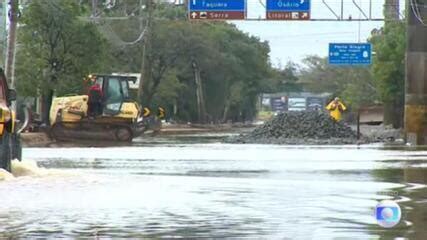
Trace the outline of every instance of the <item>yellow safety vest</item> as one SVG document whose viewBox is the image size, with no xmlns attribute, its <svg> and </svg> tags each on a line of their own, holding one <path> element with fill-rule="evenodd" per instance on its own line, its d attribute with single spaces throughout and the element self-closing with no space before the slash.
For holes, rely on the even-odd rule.
<svg viewBox="0 0 427 240">
<path fill-rule="evenodd" d="M 330 112 L 330 116 L 336 121 L 340 121 L 342 118 L 342 112 L 346 110 L 346 106 L 340 101 L 336 102 L 332 101 L 326 107 L 326 109 Z"/>
</svg>

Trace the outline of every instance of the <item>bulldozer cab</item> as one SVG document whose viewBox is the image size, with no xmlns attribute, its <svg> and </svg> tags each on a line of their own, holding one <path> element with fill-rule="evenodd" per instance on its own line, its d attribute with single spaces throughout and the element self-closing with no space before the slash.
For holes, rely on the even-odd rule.
<svg viewBox="0 0 427 240">
<path fill-rule="evenodd" d="M 150 115 L 150 109 L 144 108 L 130 97 L 130 82 L 136 83 L 138 77 L 118 75 L 93 74 L 85 78 L 85 86 L 87 94 L 72 96 L 55 97 L 52 102 L 52 106 L 49 113 L 51 127 L 50 130 L 51 137 L 58 140 L 81 139 L 89 139 L 123 141 L 130 141 L 134 138 L 149 130 L 155 132 L 160 130 L 161 126 L 161 120 L 165 115 L 165 110 L 160 107 L 158 116 Z"/>
<path fill-rule="evenodd" d="M 115 115 L 119 114 L 122 107 L 123 103 L 130 100 L 129 91 L 129 81 L 135 82 L 137 78 L 127 76 L 105 75 L 95 75 L 93 84 L 99 84 L 102 92 L 103 113 L 107 115 Z"/>
</svg>

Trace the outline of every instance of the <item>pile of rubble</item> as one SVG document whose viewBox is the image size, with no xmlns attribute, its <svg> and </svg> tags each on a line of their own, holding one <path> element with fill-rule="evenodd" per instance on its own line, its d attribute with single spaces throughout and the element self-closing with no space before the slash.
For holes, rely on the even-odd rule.
<svg viewBox="0 0 427 240">
<path fill-rule="evenodd" d="M 252 132 L 228 139 L 227 142 L 238 143 L 250 143 L 283 144 L 353 144 L 358 142 L 356 132 L 354 131 L 343 123 L 334 121 L 327 113 L 313 111 L 309 112 L 288 112 L 279 114 L 269 121 L 253 130 Z"/>
</svg>

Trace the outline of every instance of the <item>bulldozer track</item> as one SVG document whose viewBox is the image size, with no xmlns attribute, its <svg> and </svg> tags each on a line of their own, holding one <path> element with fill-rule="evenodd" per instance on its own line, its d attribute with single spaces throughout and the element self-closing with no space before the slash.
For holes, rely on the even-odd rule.
<svg viewBox="0 0 427 240">
<path fill-rule="evenodd" d="M 76 123 L 72 122 L 64 122 L 56 123 L 52 126 L 50 130 L 50 134 L 51 138 L 60 141 L 68 141 L 71 139 L 96 140 L 107 141 L 113 141 L 130 142 L 136 134 L 132 127 L 126 124 L 102 123 L 92 123 L 88 121 L 86 122 L 80 122 Z"/>
</svg>

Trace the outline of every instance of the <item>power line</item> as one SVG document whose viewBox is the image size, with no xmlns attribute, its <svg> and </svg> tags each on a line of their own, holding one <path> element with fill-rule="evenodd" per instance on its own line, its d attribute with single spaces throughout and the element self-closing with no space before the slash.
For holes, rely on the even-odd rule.
<svg viewBox="0 0 427 240">
<path fill-rule="evenodd" d="M 89 18 L 93 23 L 97 25 L 100 30 L 107 36 L 107 38 L 117 45 L 133 45 L 143 40 L 145 34 L 147 29 L 147 23 L 134 41 L 126 41 L 121 38 L 112 27 L 108 22 L 110 20 L 128 20 L 132 18 L 133 17 L 97 17 L 95 18 Z M 104 21 L 99 21 L 99 20 L 103 20 Z"/>
<path fill-rule="evenodd" d="M 416 0 L 410 0 L 410 3 L 412 11 L 414 15 L 417 19 L 423 26 L 427 26 L 426 22 L 425 24 L 421 16 L 421 14 L 419 8 L 418 3 L 414 2 Z M 423 5 L 424 7 L 426 6 L 424 5 Z"/>
<path fill-rule="evenodd" d="M 119 46 L 128 46 L 136 44 L 143 40 L 147 29 L 147 26 L 145 26 L 139 35 L 135 40 L 131 41 L 124 41 L 116 32 L 112 27 L 112 26 L 104 21 L 104 23 L 96 23 L 101 32 L 111 41 L 115 44 Z"/>
<path fill-rule="evenodd" d="M 143 39 L 145 34 L 147 30 L 148 21 L 145 25 L 136 39 L 132 41 L 125 41 L 121 38 L 107 21 L 110 20 L 128 20 L 135 17 L 134 16 L 118 17 L 101 17 L 101 10 L 98 14 L 97 8 L 98 0 L 92 0 L 92 14 L 89 20 L 93 23 L 97 25 L 100 30 L 104 33 L 110 41 L 117 45 L 126 46 L 133 45 L 138 43 Z M 132 10 L 132 16 L 137 10 L 141 11 L 142 7 L 142 0 L 136 8 Z M 115 7 L 116 1 L 114 0 L 106 2 L 108 4 L 112 4 L 111 7 Z M 100 24 L 100 20 L 104 20 L 102 25 Z M 140 25 L 142 27 L 142 21 Z"/>
</svg>

